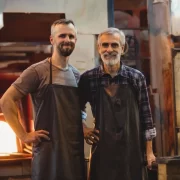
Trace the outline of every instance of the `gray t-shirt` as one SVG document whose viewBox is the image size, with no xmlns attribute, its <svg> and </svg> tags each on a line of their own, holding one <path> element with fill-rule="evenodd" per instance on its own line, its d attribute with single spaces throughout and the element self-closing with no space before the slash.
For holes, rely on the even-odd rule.
<svg viewBox="0 0 180 180">
<path fill-rule="evenodd" d="M 41 88 L 42 90 L 43 86 L 49 84 L 50 76 L 50 64 L 48 60 L 49 59 L 46 59 L 42 61 L 32 65 L 25 70 L 23 72 L 20 76 L 13 84 L 18 90 L 24 94 L 33 93 L 37 93 Z M 70 65 L 69 65 L 67 70 L 62 70 L 52 65 L 52 83 L 55 84 L 63 85 L 67 86 L 76 87 L 80 77 L 80 74 L 77 69 Z"/>
<path fill-rule="evenodd" d="M 25 70 L 23 72 L 20 76 L 12 85 L 18 90 L 22 93 L 26 95 L 30 92 L 32 99 L 33 103 L 35 106 L 35 111 L 36 111 L 40 104 L 44 89 L 44 88 L 50 81 L 50 64 L 47 57 L 47 59 L 32 65 Z M 70 65 L 68 66 L 68 70 L 62 70 L 52 65 L 52 83 L 55 84 L 73 87 L 76 87 L 80 77 L 80 74 L 77 69 Z"/>
</svg>

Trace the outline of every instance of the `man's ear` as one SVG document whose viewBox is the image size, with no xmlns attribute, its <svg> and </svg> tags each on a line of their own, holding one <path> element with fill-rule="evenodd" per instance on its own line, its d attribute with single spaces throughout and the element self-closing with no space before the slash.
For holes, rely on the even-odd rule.
<svg viewBox="0 0 180 180">
<path fill-rule="evenodd" d="M 122 50 L 124 53 L 125 47 L 125 46 L 122 46 Z"/>
<path fill-rule="evenodd" d="M 122 54 L 126 53 L 125 52 L 125 46 L 123 46 L 121 47 L 122 51 Z"/>
<path fill-rule="evenodd" d="M 50 42 L 53 46 L 53 37 L 54 36 L 50 35 Z"/>
</svg>

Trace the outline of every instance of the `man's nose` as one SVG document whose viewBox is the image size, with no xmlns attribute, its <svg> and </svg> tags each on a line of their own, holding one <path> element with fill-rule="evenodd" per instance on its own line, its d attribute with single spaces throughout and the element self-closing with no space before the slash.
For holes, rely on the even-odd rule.
<svg viewBox="0 0 180 180">
<path fill-rule="evenodd" d="M 107 48 L 107 52 L 112 52 L 113 50 L 113 49 L 110 44 Z"/>
<path fill-rule="evenodd" d="M 70 40 L 69 36 L 67 35 L 64 40 L 67 42 L 71 41 Z"/>
</svg>

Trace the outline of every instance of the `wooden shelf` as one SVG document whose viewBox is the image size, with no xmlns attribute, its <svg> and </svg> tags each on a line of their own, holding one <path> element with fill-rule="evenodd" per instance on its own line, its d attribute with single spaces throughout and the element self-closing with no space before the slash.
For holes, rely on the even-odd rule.
<svg viewBox="0 0 180 180">
<path fill-rule="evenodd" d="M 23 153 L 13 153 L 11 154 L 3 155 L 2 157 L 0 154 L 0 163 L 3 162 L 10 162 L 14 161 L 15 162 L 27 160 L 31 160 L 32 159 L 32 155 L 31 154 Z"/>
</svg>

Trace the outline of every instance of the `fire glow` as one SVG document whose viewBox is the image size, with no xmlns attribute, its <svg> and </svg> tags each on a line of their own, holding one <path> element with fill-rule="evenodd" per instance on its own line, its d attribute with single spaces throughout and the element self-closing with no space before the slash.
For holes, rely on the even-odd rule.
<svg viewBox="0 0 180 180">
<path fill-rule="evenodd" d="M 15 134 L 9 125 L 5 122 L 0 120 L 0 156 L 3 156 L 8 154 L 13 153 L 18 151 L 17 146 L 16 140 L 16 136 Z"/>
</svg>

